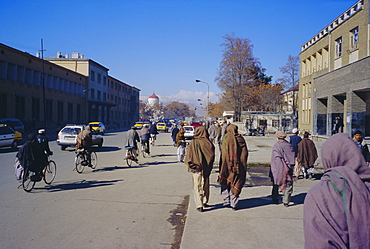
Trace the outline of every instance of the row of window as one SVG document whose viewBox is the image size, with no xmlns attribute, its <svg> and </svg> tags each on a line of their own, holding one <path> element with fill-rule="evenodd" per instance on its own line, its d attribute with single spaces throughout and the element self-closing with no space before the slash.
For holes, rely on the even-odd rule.
<svg viewBox="0 0 370 249">
<path fill-rule="evenodd" d="M 356 27 L 349 32 L 349 50 L 351 51 L 358 48 L 359 40 L 359 29 L 360 28 Z M 342 56 L 343 44 L 342 46 L 343 40 L 343 39 L 344 38 L 340 37 L 335 40 L 335 58 L 338 58 Z"/>
<path fill-rule="evenodd" d="M 84 85 L 65 79 L 61 78 L 48 74 L 42 74 L 42 72 L 35 70 L 23 67 L 19 65 L 8 63 L 4 61 L 0 61 L 0 78 L 2 79 L 38 86 L 42 86 L 43 82 L 46 88 L 53 89 L 68 93 L 79 95 L 83 92 Z"/>
<path fill-rule="evenodd" d="M 107 85 L 107 77 L 105 76 L 101 77 L 103 76 L 99 73 L 97 73 L 97 77 L 94 76 L 96 75 L 95 71 L 91 70 L 90 75 L 90 79 L 95 82 L 95 78 L 97 78 L 97 83 L 101 84 L 103 82 L 103 85 Z M 131 88 L 125 87 L 118 83 L 111 80 L 110 83 L 110 88 L 114 89 L 120 92 L 120 91 L 128 93 L 130 93 Z M 103 78 L 103 81 L 102 80 Z"/>
</svg>

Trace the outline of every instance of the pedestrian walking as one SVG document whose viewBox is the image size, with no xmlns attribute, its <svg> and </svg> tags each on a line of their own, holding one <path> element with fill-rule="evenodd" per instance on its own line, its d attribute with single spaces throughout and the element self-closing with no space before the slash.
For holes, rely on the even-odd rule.
<svg viewBox="0 0 370 249">
<path fill-rule="evenodd" d="M 298 145 L 298 154 L 297 161 L 298 159 L 298 164 L 302 166 L 303 174 L 304 174 L 304 178 L 313 178 L 314 174 L 314 164 L 318 156 L 317 150 L 315 145 L 313 141 L 309 139 L 309 132 L 306 131 L 304 134 L 304 138 L 303 139 Z"/>
<path fill-rule="evenodd" d="M 176 135 L 176 144 L 177 148 L 178 162 L 184 162 L 185 150 L 186 146 L 185 137 L 184 135 L 185 131 L 183 127 L 181 127 L 179 131 Z"/>
<path fill-rule="evenodd" d="M 294 152 L 290 143 L 288 143 L 285 139 L 287 135 L 284 131 L 277 131 L 276 136 L 278 140 L 273 146 L 272 150 L 271 161 L 270 177 L 273 184 L 272 193 L 272 201 L 275 203 L 279 203 L 279 188 L 283 195 L 283 202 L 285 207 L 288 207 L 293 190 L 293 182 L 292 178 L 293 170 L 295 162 Z"/>
<path fill-rule="evenodd" d="M 354 132 L 353 139 L 359 148 L 367 164 L 368 165 L 369 165 L 370 159 L 370 155 L 367 143 L 364 141 L 362 132 L 359 130 L 357 130 Z"/>
<path fill-rule="evenodd" d="M 214 144 L 210 142 L 208 133 L 206 128 L 200 125 L 194 132 L 194 136 L 193 140 L 189 144 L 185 159 L 185 163 L 188 167 L 188 171 L 192 173 L 192 179 L 195 203 L 198 211 L 203 213 L 203 208 L 208 206 L 209 198 L 209 177 L 212 170 L 215 157 L 215 149 Z"/>
<path fill-rule="evenodd" d="M 295 164 L 293 172 L 293 175 L 298 179 L 300 173 L 302 169 L 302 168 L 301 164 L 300 166 L 297 160 L 298 152 L 298 145 L 301 141 L 302 139 L 299 135 L 298 137 L 298 132 L 299 132 L 297 128 L 294 128 L 292 131 L 293 135 L 291 136 L 289 141 L 292 146 L 295 156 Z"/>
<path fill-rule="evenodd" d="M 322 162 L 325 172 L 319 183 L 310 189 L 305 199 L 303 211 L 304 211 L 304 220 L 305 249 L 328 248 L 370 248 L 370 171 L 360 151 L 356 145 L 348 135 L 344 133 L 338 133 L 327 140 L 322 147 Z"/>
<path fill-rule="evenodd" d="M 209 140 L 213 143 L 217 142 L 218 130 L 218 123 L 216 120 L 210 127 L 208 130 L 209 136 Z"/>
<path fill-rule="evenodd" d="M 171 138 L 172 138 L 174 147 L 176 147 L 177 141 L 176 143 L 176 138 L 177 134 L 179 131 L 179 130 L 176 125 L 172 125 Z"/>
<path fill-rule="evenodd" d="M 224 203 L 222 204 L 225 206 L 231 206 L 232 210 L 236 210 L 238 205 L 239 197 L 246 179 L 246 175 L 248 152 L 247 145 L 244 139 L 238 132 L 238 126 L 231 124 L 228 126 L 226 135 L 223 137 L 221 153 L 221 166 L 219 175 L 218 180 L 221 186 L 221 195 Z"/>
</svg>

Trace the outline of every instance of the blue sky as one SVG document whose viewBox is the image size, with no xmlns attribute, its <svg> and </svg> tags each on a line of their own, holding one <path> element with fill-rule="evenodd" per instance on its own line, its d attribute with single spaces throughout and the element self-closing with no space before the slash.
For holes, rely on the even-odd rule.
<svg viewBox="0 0 370 249">
<path fill-rule="evenodd" d="M 170 0 L 106 0 L 102 1 L 90 0 L 59 1 L 49 0 L 1 0 L 0 5 L 0 42 L 33 55 L 40 49 L 40 39 L 44 40 L 45 57 L 55 57 L 58 51 L 67 54 L 78 52 L 110 69 L 110 75 L 141 89 L 141 96 L 149 96 L 154 92 L 164 101 L 196 102 L 197 98 L 206 99 L 207 89 L 206 84 L 196 84 L 194 79 L 200 79 L 210 84 L 210 100 L 215 102 L 220 91 L 214 80 L 221 62 L 223 35 L 234 33 L 236 37 L 249 38 L 254 46 L 254 56 L 260 59 L 262 66 L 266 68 L 266 74 L 273 77 L 273 82 L 282 76 L 278 68 L 284 66 L 289 55 L 299 55 L 300 47 L 323 28 L 354 4 L 357 0 L 311 0 L 307 1 L 293 0 Z"/>
</svg>

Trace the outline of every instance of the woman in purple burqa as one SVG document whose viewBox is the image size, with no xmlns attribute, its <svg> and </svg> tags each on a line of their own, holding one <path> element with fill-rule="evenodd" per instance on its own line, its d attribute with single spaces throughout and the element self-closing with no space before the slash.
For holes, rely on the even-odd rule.
<svg viewBox="0 0 370 249">
<path fill-rule="evenodd" d="M 309 191 L 305 199 L 304 206 L 304 220 L 305 248 L 370 248 L 370 171 L 359 149 L 347 134 L 342 133 L 338 133 L 327 140 L 322 147 L 322 162 L 325 172 L 320 182 Z"/>
</svg>

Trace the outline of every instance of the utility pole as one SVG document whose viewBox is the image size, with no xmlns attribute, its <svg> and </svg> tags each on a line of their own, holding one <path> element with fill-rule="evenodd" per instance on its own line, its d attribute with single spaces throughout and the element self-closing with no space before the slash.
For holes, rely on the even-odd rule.
<svg viewBox="0 0 370 249">
<path fill-rule="evenodd" d="M 44 50 L 45 52 L 43 45 L 43 39 L 41 39 L 41 48 L 40 53 L 41 51 L 42 67 L 42 87 L 43 95 L 42 93 L 43 107 L 43 128 L 46 129 L 46 106 L 45 89 L 45 81 L 44 58 Z"/>
</svg>

